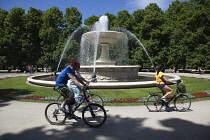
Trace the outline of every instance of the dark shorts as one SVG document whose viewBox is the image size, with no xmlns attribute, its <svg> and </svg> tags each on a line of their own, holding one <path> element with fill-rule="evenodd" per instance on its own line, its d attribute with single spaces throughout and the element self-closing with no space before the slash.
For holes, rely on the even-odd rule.
<svg viewBox="0 0 210 140">
<path fill-rule="evenodd" d="M 66 85 L 56 85 L 54 88 L 54 90 L 58 91 L 64 98 L 64 99 L 68 98 L 70 94 L 74 94 L 74 93 L 70 91 Z M 68 104 L 71 105 L 75 104 L 75 99 L 74 99 Z"/>
<path fill-rule="evenodd" d="M 161 89 L 162 89 L 167 85 L 165 84 L 156 84 L 157 87 Z"/>
<path fill-rule="evenodd" d="M 64 98 L 68 98 L 70 94 L 73 94 L 68 88 L 66 85 L 56 85 L 54 88 L 54 90 L 58 91 Z"/>
</svg>

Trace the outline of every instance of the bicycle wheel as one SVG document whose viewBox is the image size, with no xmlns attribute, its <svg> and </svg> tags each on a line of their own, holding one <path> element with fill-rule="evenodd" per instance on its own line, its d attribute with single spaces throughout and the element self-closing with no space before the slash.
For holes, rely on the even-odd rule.
<svg viewBox="0 0 210 140">
<path fill-rule="evenodd" d="M 183 112 L 189 110 L 189 109 L 191 105 L 191 100 L 190 99 L 187 95 L 181 94 L 177 97 L 176 98 L 174 102 L 174 105 L 177 110 Z"/>
<path fill-rule="evenodd" d="M 98 127 L 104 124 L 106 120 L 107 117 L 105 109 L 100 105 L 98 104 L 92 104 L 92 103 L 88 105 L 83 109 L 82 116 L 83 120 L 85 123 L 87 125 L 91 127 Z"/>
<path fill-rule="evenodd" d="M 100 96 L 95 94 L 91 94 L 91 98 L 90 96 L 89 99 L 90 103 L 93 103 L 98 104 L 102 106 L 103 106 L 103 100 Z"/>
<path fill-rule="evenodd" d="M 150 96 L 152 95 L 150 95 L 147 99 L 146 104 L 145 102 L 147 109 L 151 112 L 156 112 L 160 111 L 162 107 L 162 103 L 163 103 L 161 99 L 161 96 L 155 95 Z"/>
<path fill-rule="evenodd" d="M 67 117 L 66 116 L 64 112 L 60 110 L 58 110 L 61 104 L 56 102 L 54 102 L 49 104 L 48 104 L 46 108 L 45 109 L 45 116 L 48 122 L 53 125 L 59 124 L 63 124 L 65 121 Z"/>
</svg>

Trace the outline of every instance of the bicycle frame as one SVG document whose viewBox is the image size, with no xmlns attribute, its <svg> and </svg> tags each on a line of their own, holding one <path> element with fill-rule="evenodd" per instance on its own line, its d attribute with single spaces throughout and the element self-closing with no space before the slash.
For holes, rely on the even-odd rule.
<svg viewBox="0 0 210 140">
<path fill-rule="evenodd" d="M 82 99 L 76 107 L 74 108 L 73 113 L 80 107 L 80 105 L 86 101 L 88 105 L 89 103 L 90 105 L 90 101 L 88 99 L 85 91 L 83 91 L 83 94 L 85 94 L 80 96 L 83 97 Z M 88 93 L 89 93 L 89 92 L 88 91 Z"/>
<path fill-rule="evenodd" d="M 182 82 L 180 81 L 178 81 L 176 85 L 176 91 L 172 97 L 166 99 L 170 99 L 166 102 L 162 100 L 162 107 L 161 108 L 164 106 L 168 106 L 170 102 L 176 98 L 178 96 L 179 96 L 178 84 Z M 162 93 L 163 94 L 162 92 L 151 92 L 149 93 L 152 97 L 153 96 L 158 93 Z M 158 95 L 157 94 L 157 96 L 158 96 Z"/>
<path fill-rule="evenodd" d="M 172 101 L 174 102 L 174 106 L 176 110 L 181 111 L 186 111 L 190 108 L 191 104 L 191 101 L 189 97 L 188 96 L 184 94 L 179 94 L 181 93 L 185 93 L 186 91 L 185 87 L 184 85 L 180 85 L 181 81 L 177 81 L 176 88 L 174 95 L 169 98 L 166 98 L 169 100 L 165 102 L 165 101 L 161 99 L 163 93 L 161 92 L 149 92 L 149 96 L 148 96 L 146 101 L 145 104 L 148 110 L 152 112 L 155 111 L 155 112 L 159 111 L 165 106 L 166 108 L 169 107 L 169 103 Z"/>
</svg>

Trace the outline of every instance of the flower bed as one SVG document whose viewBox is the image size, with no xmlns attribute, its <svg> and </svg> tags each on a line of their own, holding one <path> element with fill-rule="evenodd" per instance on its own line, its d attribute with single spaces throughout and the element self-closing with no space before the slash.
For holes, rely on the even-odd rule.
<svg viewBox="0 0 210 140">
<path fill-rule="evenodd" d="M 210 96 L 210 95 L 204 92 L 201 92 L 197 93 L 190 94 L 193 95 L 195 98 L 206 97 Z"/>
<path fill-rule="evenodd" d="M 28 95 L 20 95 L 12 93 L 8 94 L 1 94 L 0 96 L 8 97 L 14 99 L 21 99 L 34 100 L 51 101 L 56 101 L 58 97 L 48 97 L 44 96 Z M 145 102 L 147 98 L 148 97 L 143 97 L 141 98 L 134 98 L 124 99 L 120 98 L 120 99 L 107 98 L 103 98 L 103 101 L 106 103 L 132 103 Z M 210 97 L 210 90 L 205 91 L 191 94 L 185 94 L 188 96 L 192 99 L 195 98 Z"/>
</svg>

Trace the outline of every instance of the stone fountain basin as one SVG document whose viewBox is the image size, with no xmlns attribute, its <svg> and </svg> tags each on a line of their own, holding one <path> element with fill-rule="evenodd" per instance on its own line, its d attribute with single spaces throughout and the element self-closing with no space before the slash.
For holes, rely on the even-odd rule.
<svg viewBox="0 0 210 140">
<path fill-rule="evenodd" d="M 152 87 L 156 87 L 156 81 L 142 81 L 138 82 L 110 82 L 104 83 L 100 82 L 96 83 L 90 83 L 90 88 L 93 89 L 121 89 L 138 88 L 143 88 Z M 55 81 L 46 81 L 37 79 L 37 78 L 42 77 L 50 76 L 50 74 L 39 74 L 41 75 L 32 76 L 27 78 L 27 82 L 33 85 L 49 87 L 54 87 L 55 85 Z M 177 81 L 181 79 L 179 76 L 173 74 L 169 74 L 165 73 L 165 75 L 169 80 L 173 80 Z M 154 73 L 144 72 L 140 72 L 137 74 L 142 75 L 154 76 Z"/>
<path fill-rule="evenodd" d="M 96 65 L 95 68 L 95 73 L 97 76 L 97 81 L 118 81 L 133 80 L 138 78 L 138 74 L 139 68 L 141 66 L 129 65 L 118 66 L 112 65 Z M 91 76 L 93 72 L 94 66 L 81 66 L 80 71 L 84 78 L 90 81 L 92 79 Z"/>
<path fill-rule="evenodd" d="M 98 44 L 111 44 L 115 43 L 120 40 L 128 38 L 126 37 L 128 36 L 124 33 L 115 31 L 90 31 L 92 32 L 88 32 L 82 35 L 82 38 L 84 38 L 92 42 L 95 42 L 96 40 L 96 36 L 99 35 L 98 38 Z"/>
</svg>

